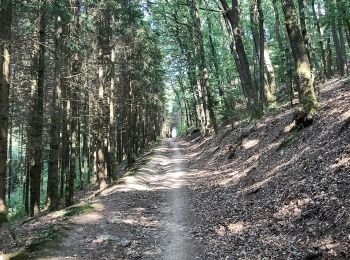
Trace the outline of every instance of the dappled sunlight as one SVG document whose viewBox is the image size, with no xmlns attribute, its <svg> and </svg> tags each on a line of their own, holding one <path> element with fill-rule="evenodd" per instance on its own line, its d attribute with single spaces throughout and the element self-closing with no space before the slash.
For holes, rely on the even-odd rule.
<svg viewBox="0 0 350 260">
<path fill-rule="evenodd" d="M 280 208 L 278 210 L 274 215 L 275 219 L 283 220 L 293 218 L 291 219 L 296 219 L 300 217 L 303 211 L 312 200 L 309 198 L 301 198 L 299 199 L 295 199 L 289 202 L 288 204 L 284 205 Z"/>
<path fill-rule="evenodd" d="M 331 237 L 327 237 L 317 242 L 325 249 L 326 249 L 329 254 L 335 256 L 337 255 L 337 251 L 339 251 L 340 243 L 339 243 L 335 241 Z"/>
<path fill-rule="evenodd" d="M 242 189 L 239 193 L 246 194 L 254 193 L 261 189 L 262 188 L 266 186 L 266 184 L 270 182 L 270 180 L 275 176 L 270 176 L 272 177 L 268 177 L 260 181 L 255 182 L 254 184 L 246 188 Z"/>
<path fill-rule="evenodd" d="M 89 224 L 95 224 L 100 222 L 104 217 L 102 213 L 103 212 L 105 211 L 105 207 L 103 204 L 99 203 L 92 203 L 94 204 L 90 204 L 91 208 L 91 212 L 84 213 L 84 212 L 79 213 L 78 211 L 77 215 L 72 218 L 71 222 L 75 224 L 81 224 L 79 225 Z"/>
<path fill-rule="evenodd" d="M 128 216 L 124 219 L 123 219 L 119 222 L 121 223 L 127 224 L 133 226 L 152 227 L 158 227 L 160 223 L 160 221 L 151 219 L 140 215 L 135 215 L 137 216 Z"/>
<path fill-rule="evenodd" d="M 341 122 L 346 122 L 344 121 L 350 120 L 350 110 L 346 111 L 340 115 Z"/>
<path fill-rule="evenodd" d="M 331 164 L 329 167 L 330 170 L 335 170 L 347 167 L 348 168 L 350 169 L 350 154 L 349 156 L 341 158 L 337 158 L 335 163 Z"/>
<path fill-rule="evenodd" d="M 242 143 L 243 148 L 245 149 L 249 149 L 253 147 L 254 147 L 259 144 L 260 140 L 258 139 L 244 139 Z"/>
<path fill-rule="evenodd" d="M 258 153 L 254 155 L 250 157 L 248 157 L 250 158 L 246 160 L 246 164 L 249 165 L 253 163 L 258 161 L 260 157 L 260 154 Z"/>
<path fill-rule="evenodd" d="M 177 189 L 182 187 L 186 182 L 182 178 L 187 172 L 183 171 L 182 164 L 185 167 L 189 159 L 185 156 L 177 157 L 176 154 L 180 154 L 180 149 L 176 147 L 171 148 L 164 146 L 161 147 L 156 149 L 152 158 L 147 164 L 140 167 L 134 172 L 132 172 L 117 181 L 116 184 L 100 192 L 100 196 L 104 197 L 116 192 L 148 191 L 162 190 Z M 175 157 L 170 156 L 175 153 Z"/>
<path fill-rule="evenodd" d="M 251 224 L 243 221 L 238 221 L 240 222 L 225 224 L 227 225 L 218 225 L 215 229 L 216 234 L 223 237 L 224 236 L 238 235 L 244 233 L 242 232 L 246 232 L 250 227 L 251 229 Z"/>
<path fill-rule="evenodd" d="M 250 170 L 249 168 L 246 169 L 240 172 L 236 171 L 235 171 L 230 174 L 227 175 L 232 177 L 227 178 L 220 182 L 219 185 L 222 186 L 226 187 L 227 186 L 230 184 L 230 185 L 235 184 L 242 178 L 246 176 Z"/>
<path fill-rule="evenodd" d="M 71 221 L 72 223 L 77 224 L 83 225 L 88 224 L 96 224 L 100 222 L 104 217 L 101 213 L 97 212 L 91 212 L 93 213 L 85 214 L 81 216 L 74 217 Z"/>
<path fill-rule="evenodd" d="M 283 132 L 285 133 L 289 133 L 295 126 L 295 121 L 292 122 L 284 127 Z"/>
</svg>

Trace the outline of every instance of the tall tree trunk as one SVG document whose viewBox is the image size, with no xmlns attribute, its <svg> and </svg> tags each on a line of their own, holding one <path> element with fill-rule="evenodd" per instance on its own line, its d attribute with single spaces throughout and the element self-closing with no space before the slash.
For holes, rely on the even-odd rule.
<svg viewBox="0 0 350 260">
<path fill-rule="evenodd" d="M 89 143 L 88 139 L 89 127 L 89 114 L 88 95 L 90 94 L 86 90 L 85 94 L 83 110 L 86 114 L 84 116 L 82 123 L 82 150 L 82 171 L 83 176 L 81 185 L 81 189 L 85 189 L 83 184 L 86 180 L 87 179 L 86 170 L 88 168 L 89 152 Z"/>
<path fill-rule="evenodd" d="M 8 151 L 7 169 L 8 179 L 8 191 L 7 189 L 8 195 L 8 201 L 9 203 L 11 198 L 12 186 L 14 177 L 12 171 L 12 141 L 13 129 L 12 120 L 9 120 L 9 131 L 8 136 L 9 134 L 8 140 L 9 138 Z"/>
<path fill-rule="evenodd" d="M 108 92 L 109 100 L 109 109 L 108 107 L 109 113 L 109 118 L 108 125 L 109 123 L 108 130 L 109 128 L 108 139 L 108 145 L 109 143 L 108 152 L 110 177 L 114 179 L 118 178 L 115 174 L 116 162 L 116 158 L 115 127 L 115 106 L 114 102 L 115 96 L 114 97 L 115 89 L 115 71 L 116 55 L 116 51 L 114 46 L 113 45 L 110 49 L 110 59 L 109 88 Z M 114 23 L 114 18 L 112 18 L 112 23 Z M 111 29 L 109 33 L 112 33 Z"/>
<path fill-rule="evenodd" d="M 332 67 L 332 56 L 331 39 L 331 33 L 329 29 L 329 35 L 327 36 L 326 49 L 326 55 L 327 73 L 327 78 L 331 78 L 333 74 Z"/>
<path fill-rule="evenodd" d="M 99 109 L 98 118 L 98 124 L 97 153 L 97 177 L 100 190 L 104 189 L 107 185 L 106 180 L 107 175 L 106 160 L 106 151 L 104 142 L 107 138 L 106 137 L 105 121 L 103 116 L 106 111 L 106 107 L 105 100 L 106 92 L 105 88 L 106 80 L 105 81 L 106 73 L 106 56 L 111 55 L 108 51 L 109 44 L 108 29 L 109 25 L 108 14 L 106 18 L 107 11 L 105 9 L 102 16 L 100 13 L 98 26 L 99 30 L 98 41 L 99 46 L 98 69 L 98 111 Z"/>
<path fill-rule="evenodd" d="M 220 98 L 221 106 L 223 110 L 227 110 L 231 109 L 228 106 L 227 102 L 220 77 L 220 67 L 218 59 L 218 55 L 216 49 L 213 35 L 213 31 L 212 24 L 210 18 L 208 18 L 207 23 L 208 21 L 209 36 L 209 40 L 211 53 L 211 57 L 214 67 L 217 80 L 217 85 L 218 91 Z M 187 111 L 186 114 L 187 116 Z"/>
<path fill-rule="evenodd" d="M 78 115 L 79 117 L 78 95 L 80 80 L 81 62 L 81 58 L 77 50 L 72 57 L 72 66 L 71 73 L 72 79 L 71 81 L 69 95 L 71 99 L 71 117 L 70 122 L 71 138 L 70 161 L 70 165 L 69 172 L 67 177 L 66 190 L 66 206 L 70 206 L 74 203 L 73 199 L 74 195 L 74 183 L 76 175 L 77 167 L 77 163 L 79 148 L 78 137 L 80 133 L 78 128 L 79 120 Z M 77 46 L 80 46 L 80 0 L 75 0 L 71 2 L 71 7 L 72 15 L 74 19 L 70 29 L 70 36 Z"/>
<path fill-rule="evenodd" d="M 59 203 L 59 164 L 60 142 L 61 109 L 61 81 L 62 53 L 63 49 L 62 34 L 63 29 L 62 24 L 62 18 L 60 13 L 56 14 L 55 29 L 55 50 L 54 54 L 55 58 L 55 70 L 53 94 L 53 105 L 51 115 L 51 124 L 50 135 L 51 139 L 48 165 L 48 169 L 47 202 L 48 206 L 51 211 L 58 209 Z M 59 6 L 59 4 L 56 0 L 55 5 Z"/>
<path fill-rule="evenodd" d="M 61 140 L 62 144 L 61 168 L 60 185 L 60 199 L 65 199 L 66 181 L 69 171 L 69 160 L 70 156 L 69 145 L 69 123 L 68 119 L 70 111 L 70 104 L 68 90 L 68 83 L 66 79 L 62 81 L 62 92 L 63 96 L 62 109 L 62 136 Z M 67 78 L 69 74 L 68 62 L 66 62 L 64 66 L 64 74 Z"/>
<path fill-rule="evenodd" d="M 238 69 L 242 83 L 242 87 L 246 96 L 248 100 L 248 107 L 254 117 L 256 116 L 260 116 L 259 107 L 258 88 L 255 86 L 253 84 L 251 73 L 248 60 L 242 38 L 240 26 L 239 21 L 239 11 L 238 0 L 232 0 L 232 8 L 230 8 L 226 0 L 220 0 L 220 1 L 225 11 L 224 17 L 227 18 L 231 25 L 235 42 L 234 47 L 237 53 L 238 57 L 239 65 L 240 69 Z"/>
<path fill-rule="evenodd" d="M 287 43 L 287 47 L 283 42 L 283 41 L 280 30 L 281 26 L 279 11 L 277 5 L 277 0 L 272 0 L 273 7 L 275 16 L 275 28 L 276 38 L 278 43 L 279 49 L 282 54 L 282 59 L 284 66 L 282 69 L 284 71 L 284 75 L 286 87 L 286 92 L 289 93 L 291 106 L 292 104 L 293 106 L 294 88 L 294 64 L 289 46 Z M 299 86 L 295 86 L 298 88 L 299 90 Z"/>
<path fill-rule="evenodd" d="M 35 29 L 34 36 L 40 39 L 34 43 L 32 55 L 31 81 L 32 108 L 29 125 L 29 133 L 28 137 L 29 141 L 28 150 L 29 172 L 30 180 L 30 201 L 29 212 L 31 216 L 38 214 L 40 211 L 40 196 L 42 163 L 42 159 L 43 117 L 43 109 L 44 87 L 45 62 L 46 40 L 46 0 L 44 0 L 40 3 L 42 4 L 36 18 L 38 22 L 37 27 Z"/>
<path fill-rule="evenodd" d="M 304 0 L 298 0 L 299 14 L 301 29 L 302 36 L 304 41 L 305 49 L 307 53 L 311 69 L 312 69 L 312 65 L 310 51 L 309 41 L 306 24 L 305 5 Z"/>
<path fill-rule="evenodd" d="M 0 224 L 6 220 L 6 216 L 7 212 L 6 207 L 6 176 L 7 146 L 8 134 L 9 100 L 10 78 L 10 50 L 11 36 L 12 14 L 12 0 L 0 0 L 0 71 L 0 140 Z"/>
<path fill-rule="evenodd" d="M 345 42 L 343 31 L 343 26 L 340 24 L 338 27 L 339 40 L 341 52 L 343 63 L 344 68 L 344 72 L 346 69 L 346 73 L 348 76 L 349 72 L 347 58 L 347 56 Z"/>
<path fill-rule="evenodd" d="M 259 50 L 259 40 L 258 19 L 257 0 L 251 0 L 250 3 L 250 25 L 252 33 L 253 39 L 253 54 L 254 62 L 253 60 L 254 66 L 253 76 L 254 84 L 258 86 L 259 86 L 259 80 L 260 80 L 259 75 L 259 59 L 260 55 Z M 260 91 L 260 87 L 259 87 L 259 91 Z"/>
<path fill-rule="evenodd" d="M 274 67 L 271 60 L 269 51 L 268 47 L 265 42 L 264 50 L 265 74 L 265 82 L 266 80 L 265 86 L 269 87 L 268 92 L 266 89 L 265 92 L 265 98 L 267 102 L 268 105 L 274 103 L 276 100 L 277 85 L 276 81 L 276 77 Z"/>
<path fill-rule="evenodd" d="M 263 113 L 264 107 L 264 103 L 270 104 L 275 101 L 273 96 L 272 98 L 272 92 L 268 81 L 268 77 L 265 81 L 265 38 L 264 23 L 264 19 L 263 12 L 261 4 L 261 0 L 257 0 L 257 6 L 259 21 L 259 52 L 260 50 L 259 56 L 260 60 L 259 61 L 259 77 L 260 77 L 259 81 L 260 87 L 259 85 L 260 93 L 260 109 Z M 269 56 L 269 54 L 267 51 L 267 56 Z"/>
<path fill-rule="evenodd" d="M 84 184 L 84 173 L 82 167 L 83 164 L 82 159 L 82 151 L 81 147 L 82 131 L 81 121 L 82 120 L 78 119 L 78 128 L 77 143 L 78 145 L 77 150 L 77 154 L 79 178 L 80 189 L 83 190 Z"/>
<path fill-rule="evenodd" d="M 195 0 L 191 0 L 191 13 L 193 22 L 195 29 L 195 45 L 196 45 L 199 57 L 199 66 L 201 78 L 200 83 L 203 98 L 203 102 L 205 110 L 204 112 L 205 114 L 207 124 L 210 123 L 216 133 L 217 131 L 217 126 L 216 117 L 214 111 L 213 97 L 211 94 L 209 79 L 209 75 L 205 53 L 203 35 L 200 17 L 199 16 L 199 10 L 197 4 Z M 205 126 L 205 130 L 206 128 L 209 126 Z"/>
<path fill-rule="evenodd" d="M 285 17 L 287 31 L 291 47 L 294 55 L 297 61 L 297 70 L 300 82 L 300 97 L 299 97 L 305 117 L 311 120 L 316 112 L 317 108 L 317 101 L 314 90 L 314 85 L 311 70 L 310 64 L 305 46 L 300 28 L 298 22 L 298 18 L 296 14 L 296 9 L 293 0 L 281 0 Z"/>
<path fill-rule="evenodd" d="M 78 100 L 77 89 L 71 86 L 72 90 L 70 94 L 71 98 L 71 105 L 72 103 L 71 110 L 72 110 L 71 115 L 70 127 L 71 133 L 70 161 L 70 165 L 69 170 L 67 174 L 66 185 L 66 206 L 70 206 L 74 203 L 73 199 L 74 195 L 74 183 L 76 175 L 77 156 L 78 148 L 78 112 L 78 108 L 77 104 Z M 72 72 L 74 76 L 76 76 L 74 68 Z"/>
<path fill-rule="evenodd" d="M 251 0 L 251 11 L 250 15 L 251 27 L 253 37 L 255 58 L 256 67 L 260 69 L 256 69 L 258 77 L 255 83 L 259 86 L 260 100 L 260 109 L 263 110 L 263 105 L 265 102 L 268 106 L 275 102 L 276 99 L 274 95 L 276 90 L 276 84 L 275 75 L 273 67 L 268 50 L 267 46 L 265 46 L 265 40 L 263 43 L 261 38 L 265 39 L 264 32 L 263 24 L 264 20 L 263 13 L 261 6 L 261 2 L 257 0 Z M 265 73 L 261 75 L 262 71 Z"/>
<path fill-rule="evenodd" d="M 332 22 L 331 27 L 334 44 L 336 53 L 337 66 L 338 72 L 341 76 L 344 76 L 344 62 L 342 53 L 341 44 L 339 39 L 336 25 L 335 20 L 336 19 L 332 18 Z"/>
<path fill-rule="evenodd" d="M 323 73 L 327 78 L 329 77 L 327 74 L 327 69 L 325 53 L 324 45 L 323 40 L 323 36 L 321 32 L 321 28 L 319 19 L 316 12 L 315 5 L 315 0 L 311 0 L 311 4 L 312 10 L 313 19 L 316 25 L 316 30 L 318 38 L 318 42 L 320 50 L 321 58 L 322 63 Z M 322 12 L 318 11 L 318 15 L 321 15 L 321 13 Z"/>
</svg>

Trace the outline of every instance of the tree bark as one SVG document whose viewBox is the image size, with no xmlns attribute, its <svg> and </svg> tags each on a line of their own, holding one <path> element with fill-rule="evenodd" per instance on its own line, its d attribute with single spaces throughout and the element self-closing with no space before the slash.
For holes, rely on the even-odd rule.
<svg viewBox="0 0 350 260">
<path fill-rule="evenodd" d="M 311 0 L 311 4 L 312 10 L 313 19 L 316 25 L 316 30 L 318 38 L 318 42 L 320 50 L 321 58 L 322 63 L 323 73 L 327 78 L 329 77 L 327 74 L 327 67 L 326 63 L 325 50 L 321 30 L 320 22 L 316 12 L 315 5 L 315 0 Z M 318 12 L 318 15 L 321 15 L 321 12 Z"/>
<path fill-rule="evenodd" d="M 299 100 L 302 107 L 303 111 L 308 119 L 312 119 L 316 112 L 317 108 L 317 100 L 315 95 L 314 88 L 313 77 L 312 77 L 310 64 L 307 53 L 298 21 L 298 18 L 296 14 L 296 9 L 293 0 L 282 0 L 282 4 L 285 17 L 287 31 L 291 47 L 295 58 L 297 62 L 297 70 L 300 82 L 300 93 Z"/>
<path fill-rule="evenodd" d="M 46 0 L 42 0 L 40 9 L 36 12 L 38 13 L 36 18 L 38 22 L 37 27 L 35 29 L 34 36 L 40 39 L 34 43 L 32 55 L 31 80 L 31 86 L 32 104 L 31 115 L 29 125 L 29 133 L 28 137 L 29 141 L 28 150 L 28 155 L 30 183 L 30 198 L 29 213 L 32 217 L 40 212 L 40 197 L 42 161 L 43 115 L 44 82 L 45 68 L 46 36 Z"/>
<path fill-rule="evenodd" d="M 8 202 L 10 202 L 12 189 L 14 176 L 13 177 L 12 164 L 12 141 L 13 129 L 12 120 L 9 120 L 9 129 L 8 136 L 9 134 L 8 140 L 9 144 L 8 145 L 8 152 L 7 167 L 8 183 L 8 187 L 7 191 L 8 195 Z"/>
<path fill-rule="evenodd" d="M 341 47 L 340 39 L 339 39 L 336 25 L 335 20 L 336 19 L 332 18 L 332 22 L 331 27 L 333 39 L 334 44 L 336 53 L 337 66 L 338 72 L 341 75 L 339 76 L 344 76 L 344 62 Z"/>
<path fill-rule="evenodd" d="M 240 69 L 238 69 L 242 83 L 242 87 L 246 96 L 248 100 L 248 109 L 250 110 L 253 117 L 259 116 L 261 114 L 259 111 L 259 95 L 258 88 L 255 86 L 253 84 L 250 68 L 244 45 L 242 40 L 241 31 L 239 23 L 239 11 L 238 0 L 232 0 L 232 8 L 230 8 L 226 0 L 220 0 L 225 12 L 224 17 L 230 22 L 232 29 L 235 43 L 234 46 L 235 50 L 237 53 L 239 64 Z"/>
<path fill-rule="evenodd" d="M 217 132 L 217 126 L 216 117 L 214 112 L 213 97 L 211 94 L 209 78 L 209 74 L 207 64 L 205 53 L 204 44 L 203 34 L 201 26 L 201 21 L 199 15 L 199 10 L 197 4 L 195 0 L 191 0 L 191 13 L 193 22 L 195 29 L 195 44 L 197 48 L 199 56 L 199 66 L 201 78 L 200 83 L 205 111 L 206 122 L 211 124 L 215 132 Z M 205 129 L 209 127 L 205 126 Z"/>
<path fill-rule="evenodd" d="M 215 40 L 213 36 L 213 31 L 212 24 L 210 19 L 209 17 L 207 21 L 208 23 L 209 35 L 209 39 L 211 54 L 211 56 L 215 71 L 217 81 L 217 85 L 218 91 L 220 98 L 221 106 L 224 111 L 230 109 L 228 106 L 227 102 L 220 77 L 221 73 L 220 71 L 220 67 L 219 63 L 218 56 L 215 45 Z M 186 114 L 187 116 L 187 111 Z"/>
<path fill-rule="evenodd" d="M 55 18 L 55 49 L 54 53 L 55 59 L 55 74 L 54 78 L 53 99 L 53 105 L 51 115 L 51 124 L 50 135 L 51 139 L 48 166 L 48 171 L 47 202 L 48 206 L 51 211 L 57 210 L 59 205 L 59 194 L 58 190 L 59 186 L 59 164 L 60 142 L 61 108 L 61 98 L 62 100 L 61 91 L 61 81 L 62 53 L 63 49 L 62 34 L 63 29 L 62 24 L 62 19 L 61 14 L 57 14 Z M 55 4 L 59 6 L 56 0 Z"/>
<path fill-rule="evenodd" d="M 12 0 L 1 0 L 0 3 L 0 73 L 0 227 L 2 222 L 6 221 L 7 210 L 6 209 L 6 169 L 7 153 L 8 131 L 9 105 L 10 74 L 10 52 L 11 36 L 12 14 Z"/>
<path fill-rule="evenodd" d="M 311 69 L 312 69 L 312 65 L 310 52 L 309 48 L 310 48 L 309 44 L 309 40 L 307 30 L 306 24 L 305 5 L 304 0 L 298 0 L 299 14 L 301 29 L 302 36 L 304 41 L 305 49 L 307 53 Z"/>
<path fill-rule="evenodd" d="M 108 16 L 105 11 L 99 16 L 99 22 L 98 26 L 99 30 L 98 41 L 99 46 L 98 69 L 98 105 L 99 109 L 98 120 L 97 126 L 98 124 L 97 153 L 97 177 L 100 190 L 104 189 L 107 185 L 106 180 L 107 176 L 106 159 L 106 151 L 104 142 L 107 140 L 106 135 L 106 130 L 104 126 L 105 122 L 104 117 L 103 117 L 106 110 L 105 96 L 106 94 L 105 86 L 106 82 L 106 56 L 111 55 L 108 51 L 109 44 L 108 33 L 107 33 L 109 25 Z"/>
<path fill-rule="evenodd" d="M 79 113 L 78 96 L 80 80 L 81 62 L 81 58 L 78 51 L 75 51 L 72 56 L 71 81 L 69 94 L 71 101 L 71 115 L 70 124 L 71 136 L 70 159 L 70 166 L 69 171 L 66 182 L 66 206 L 71 206 L 74 202 L 73 198 L 74 196 L 74 181 L 76 176 L 77 164 L 79 148 L 78 138 L 79 134 L 79 126 L 78 128 L 79 120 Z M 70 36 L 76 44 L 78 46 L 80 46 L 80 0 L 76 0 L 71 2 L 71 8 L 73 19 L 70 31 Z"/>
</svg>

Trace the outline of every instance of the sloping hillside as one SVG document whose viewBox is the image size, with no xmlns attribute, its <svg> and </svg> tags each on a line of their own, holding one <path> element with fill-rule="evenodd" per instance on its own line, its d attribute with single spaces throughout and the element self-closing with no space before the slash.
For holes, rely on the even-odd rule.
<svg viewBox="0 0 350 260">
<path fill-rule="evenodd" d="M 300 130 L 293 129 L 293 109 L 271 114 L 252 125 L 232 130 L 229 125 L 217 137 L 191 140 L 191 169 L 196 170 L 196 191 L 193 199 L 194 207 L 204 210 L 197 212 L 203 226 L 201 230 L 207 230 L 211 239 L 203 242 L 216 245 L 218 257 L 226 255 L 227 249 L 232 255 L 232 259 L 294 259 L 350 259 L 350 85 L 343 81 L 334 80 L 321 86 L 320 107 L 316 120 L 310 127 Z"/>
</svg>

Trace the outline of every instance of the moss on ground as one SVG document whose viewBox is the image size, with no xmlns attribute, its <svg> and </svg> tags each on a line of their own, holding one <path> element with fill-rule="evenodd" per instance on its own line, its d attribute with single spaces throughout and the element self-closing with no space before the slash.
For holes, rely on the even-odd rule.
<svg viewBox="0 0 350 260">
<path fill-rule="evenodd" d="M 91 204 L 88 203 L 80 205 L 74 206 L 73 206 L 67 209 L 65 214 L 64 215 L 65 217 L 69 217 L 81 215 L 90 213 L 96 210 L 95 209 Z"/>
</svg>

